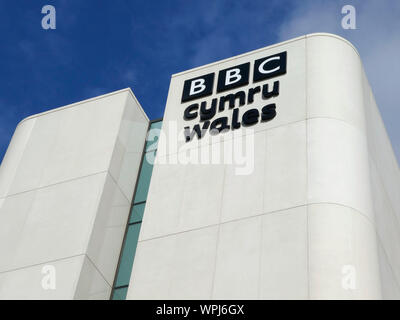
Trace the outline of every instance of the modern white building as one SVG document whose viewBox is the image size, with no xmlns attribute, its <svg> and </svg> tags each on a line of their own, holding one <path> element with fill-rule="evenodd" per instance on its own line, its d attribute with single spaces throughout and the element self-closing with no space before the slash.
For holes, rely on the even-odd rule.
<svg viewBox="0 0 400 320">
<path fill-rule="evenodd" d="M 173 75 L 163 120 L 150 121 L 129 88 L 29 117 L 19 123 L 0 168 L 0 299 L 400 299 L 400 174 L 397 162 L 357 51 L 347 40 L 331 34 L 311 34 Z"/>
</svg>

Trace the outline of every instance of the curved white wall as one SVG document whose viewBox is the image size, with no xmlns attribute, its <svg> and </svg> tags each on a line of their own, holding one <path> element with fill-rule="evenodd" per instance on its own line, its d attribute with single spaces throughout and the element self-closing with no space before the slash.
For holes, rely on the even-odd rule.
<svg viewBox="0 0 400 320">
<path fill-rule="evenodd" d="M 159 298 L 164 299 L 279 299 L 374 299 L 399 297 L 398 275 L 399 251 L 397 247 L 400 231 L 396 220 L 399 216 L 399 172 L 378 111 L 374 103 L 357 51 L 348 41 L 331 34 L 312 34 L 172 76 L 163 125 L 165 136 L 160 138 L 158 160 L 154 168 L 127 299 Z M 280 82 L 280 95 L 269 101 L 277 104 L 277 117 L 269 122 L 254 125 L 254 169 L 250 175 L 237 176 L 231 164 L 207 165 L 166 165 L 161 162 L 176 156 L 168 148 L 170 127 L 174 125 L 179 129 L 188 124 L 182 119 L 183 109 L 191 103 L 181 103 L 181 91 L 185 80 L 213 72 L 217 75 L 220 70 L 271 55 L 287 50 L 287 74 L 261 83 Z M 223 150 L 233 136 L 222 133 L 221 139 L 212 145 Z M 199 145 L 196 139 L 186 144 L 186 150 L 208 148 L 207 143 Z M 266 102 L 258 98 L 252 105 L 240 107 L 241 112 Z M 232 91 L 246 90 L 256 85 L 251 80 L 249 85 Z M 245 141 L 244 131 L 236 130 L 243 133 L 233 139 Z M 193 102 L 209 101 L 220 93 Z M 231 117 L 229 109 L 219 114 Z M 354 283 L 347 277 L 354 276 Z"/>
</svg>

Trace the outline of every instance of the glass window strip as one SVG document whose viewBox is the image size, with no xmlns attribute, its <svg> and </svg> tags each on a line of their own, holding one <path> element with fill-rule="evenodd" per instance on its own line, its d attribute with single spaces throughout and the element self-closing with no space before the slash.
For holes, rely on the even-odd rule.
<svg viewBox="0 0 400 320">
<path fill-rule="evenodd" d="M 142 203 L 133 205 L 130 215 L 129 224 L 141 222 L 142 221 L 145 208 L 145 202 Z"/>
<path fill-rule="evenodd" d="M 147 197 L 148 190 L 152 173 L 153 166 L 151 163 L 151 171 L 147 165 L 145 169 L 149 175 L 148 180 L 142 180 L 142 188 L 139 192 L 141 197 L 137 197 L 141 175 L 142 175 L 144 161 L 148 164 L 145 156 L 149 153 L 154 152 L 153 158 L 155 157 L 157 144 L 155 144 L 155 148 L 150 148 L 147 140 L 143 151 L 143 155 L 137 182 L 135 188 L 132 207 L 129 216 L 126 230 L 121 251 L 119 262 L 110 299 L 115 300 L 125 300 L 129 286 L 129 282 L 138 240 L 140 232 L 140 229 Z M 162 119 L 151 122 L 148 129 L 160 129 L 162 125 Z M 135 206 L 139 206 L 143 205 L 136 218 L 132 219 L 132 214 L 133 216 Z M 129 243 L 130 237 L 133 238 L 133 243 Z M 153 140 L 158 141 L 158 136 Z"/>
</svg>

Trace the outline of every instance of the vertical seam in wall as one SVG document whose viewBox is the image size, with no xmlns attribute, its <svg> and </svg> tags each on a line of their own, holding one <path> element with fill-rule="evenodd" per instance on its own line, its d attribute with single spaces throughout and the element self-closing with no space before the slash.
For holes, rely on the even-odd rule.
<svg viewBox="0 0 400 320">
<path fill-rule="evenodd" d="M 83 269 L 85 261 L 85 258 L 86 254 L 82 254 L 78 256 L 83 256 L 83 259 L 81 265 L 80 263 L 79 272 L 78 278 L 77 276 L 74 280 L 74 282 L 72 295 L 72 300 L 78 300 L 77 297 L 77 291 L 81 282 L 81 278 L 83 277 Z"/>
<path fill-rule="evenodd" d="M 400 226 L 400 221 L 397 214 L 395 209 L 393 206 L 390 196 L 384 183 L 384 179 L 381 174 L 381 173 L 378 169 L 378 165 L 376 161 L 370 155 L 368 155 L 370 167 L 370 170 L 373 165 L 376 170 L 376 174 L 382 186 L 383 193 L 386 197 L 389 203 L 389 208 L 390 206 L 391 211 L 390 215 L 393 217 L 397 226 Z M 376 227 L 376 220 L 374 220 L 374 223 Z M 375 205 L 374 201 L 372 202 L 373 206 Z M 376 213 L 373 217 L 376 218 Z M 374 208 L 374 213 L 375 213 L 375 209 Z"/>
<path fill-rule="evenodd" d="M 389 256 L 377 231 L 375 226 L 373 226 L 377 240 L 377 245 L 378 255 L 379 253 L 379 247 L 381 247 L 381 251 L 385 257 L 390 270 L 393 276 L 396 287 L 400 290 L 400 283 L 398 279 L 397 275 L 394 268 L 393 269 L 392 264 L 389 258 Z M 381 271 L 382 267 L 381 263 L 380 262 L 378 266 L 380 271 Z M 383 298 L 383 289 L 381 284 L 381 292 Z M 381 275 L 380 278 L 381 280 Z"/>
<path fill-rule="evenodd" d="M 368 181 L 370 185 L 369 190 L 369 199 L 373 214 L 371 223 L 375 234 L 376 252 L 375 258 L 376 257 L 378 273 L 380 295 L 380 299 L 383 299 L 384 295 L 383 279 L 382 274 L 383 267 L 380 258 L 380 247 L 387 260 L 387 263 L 397 285 L 397 276 L 393 269 L 392 270 L 391 262 L 386 252 L 378 230 L 378 221 L 376 209 L 376 197 L 374 193 L 373 180 L 373 170 L 375 169 L 376 175 L 378 179 L 378 183 L 380 183 L 383 190 L 383 195 L 386 196 L 389 201 L 389 206 L 392 211 L 388 213 L 391 215 L 393 211 L 395 217 L 394 222 L 398 225 L 398 220 L 392 206 L 391 200 L 386 192 L 383 180 L 381 180 L 380 172 L 372 156 L 373 152 L 371 149 L 371 144 L 370 140 L 373 139 L 368 131 L 369 118 L 372 114 L 375 101 L 371 105 L 371 95 L 374 99 L 361 59 L 359 57 L 358 62 L 360 66 L 360 72 L 362 91 L 363 120 L 364 124 L 364 129 L 362 133 L 363 139 L 365 139 L 365 143 L 367 151 L 368 171 Z M 380 115 L 378 110 L 378 122 L 383 120 Z M 384 130 L 386 132 L 384 124 L 383 125 Z M 390 141 L 389 144 L 391 146 Z"/>
<path fill-rule="evenodd" d="M 85 256 L 89 262 L 90 263 L 92 264 L 94 269 L 98 272 L 101 277 L 105 282 L 111 289 L 112 291 L 112 284 L 109 283 L 105 276 L 98 267 L 92 260 L 88 254 L 86 254 L 88 253 L 84 254 L 84 258 Z"/>
<path fill-rule="evenodd" d="M 183 213 L 184 207 L 185 196 L 187 196 L 187 188 L 189 188 L 185 186 L 186 176 L 187 178 L 187 173 L 190 168 L 190 163 L 186 163 L 184 168 L 183 173 L 182 181 L 183 187 L 181 200 L 179 204 L 178 215 L 178 225 L 180 225 L 182 220 L 182 216 L 186 213 Z M 170 155 L 166 155 L 166 161 L 168 162 L 171 156 Z M 179 159 L 179 155 L 178 154 L 177 159 Z"/>
<path fill-rule="evenodd" d="M 23 150 L 18 159 L 17 162 L 15 169 L 12 175 L 12 179 L 11 179 L 9 184 L 5 191 L 4 195 L 4 199 L 10 196 L 10 192 L 11 188 L 13 185 L 19 168 L 21 164 L 21 162 L 26 151 L 26 146 L 27 148 L 28 143 L 31 139 L 33 130 L 36 126 L 36 119 L 35 119 L 32 126 L 29 130 L 29 134 L 23 146 Z M 0 168 L 1 168 L 12 143 L 16 135 L 18 128 L 18 124 L 17 127 L 16 127 L 9 143 L 6 150 L 0 163 Z"/>
<path fill-rule="evenodd" d="M 259 262 L 258 283 L 258 289 L 257 296 L 258 294 L 258 299 L 261 299 L 261 288 L 262 268 L 263 246 L 263 220 L 264 220 L 263 216 L 259 216 L 260 222 L 260 241 Z M 266 162 L 267 164 L 268 151 L 267 146 L 268 148 L 268 136 L 267 132 L 264 132 L 265 141 L 263 150 L 264 150 L 263 172 L 263 180 L 262 186 L 263 184 L 263 190 L 266 190 L 266 182 L 267 178 L 266 177 L 267 167 Z M 265 198 L 263 193 L 262 200 L 262 209 L 264 212 Z"/>
<path fill-rule="evenodd" d="M 396 270 L 392 266 L 393 261 L 390 255 L 386 250 L 383 240 L 381 236 L 381 232 L 379 231 L 376 217 L 375 204 L 375 200 L 373 200 L 374 220 L 372 224 L 376 237 L 377 243 L 377 250 L 379 250 L 379 246 L 381 247 L 384 254 L 387 260 L 387 262 L 392 273 L 398 288 L 400 288 L 400 284 L 397 274 L 394 270 Z M 389 202 L 389 207 L 392 211 L 388 213 L 393 218 L 397 228 L 395 229 L 399 230 L 399 221 L 397 217 L 396 212 L 393 206 L 390 198 L 384 183 L 383 179 L 375 161 L 369 154 L 368 156 L 369 160 L 370 170 L 375 168 L 377 178 L 378 178 L 383 190 L 383 194 Z M 382 268 L 382 265 L 379 259 L 379 251 L 378 254 L 378 266 L 380 274 L 379 275 L 380 280 L 382 280 L 381 272 Z M 383 286 L 381 281 L 381 293 L 383 298 Z"/>
<path fill-rule="evenodd" d="M 260 227 L 260 237 L 259 260 L 258 281 L 258 283 L 257 296 L 260 301 L 261 297 L 261 282 L 262 272 L 261 274 L 262 266 L 263 247 L 263 217 L 261 216 L 257 219 L 261 220 L 259 221 Z"/>
<path fill-rule="evenodd" d="M 118 274 L 119 274 L 122 255 L 129 226 L 129 222 L 134 204 L 134 201 L 137 189 L 143 162 L 145 157 L 146 151 L 146 144 L 148 132 L 151 126 L 151 121 L 148 121 L 147 124 L 146 136 L 143 142 L 142 151 L 138 169 L 137 170 L 136 180 L 135 183 L 132 194 L 132 199 L 130 203 L 129 210 L 126 221 L 119 254 L 114 274 L 114 277 L 109 298 L 108 300 L 112 299 L 117 278 Z M 140 234 L 139 232 L 138 242 L 137 243 L 136 250 L 138 249 Z M 133 269 L 133 265 L 132 267 L 130 277 L 132 277 Z M 143 214 L 142 221 L 143 222 L 144 215 Z M 146 203 L 147 201 L 147 195 L 146 197 Z M 130 284 L 128 283 L 128 289 Z M 150 184 L 149 187 L 150 189 Z M 136 256 L 136 251 L 135 254 Z"/>
<path fill-rule="evenodd" d="M 35 190 L 41 189 L 42 182 L 44 174 L 44 170 L 42 169 L 40 173 L 40 177 L 38 180 L 38 185 L 34 189 L 28 190 L 22 192 L 12 193 L 10 191 L 15 181 L 16 175 L 20 168 L 22 160 L 23 159 L 26 152 L 26 148 L 28 144 L 32 139 L 32 133 L 37 125 L 37 120 L 35 119 L 34 123 L 31 129 L 30 130 L 29 137 L 25 143 L 23 152 L 18 162 L 17 168 L 14 174 L 13 179 L 11 183 L 8 188 L 6 197 L 12 196 L 18 194 L 26 192 L 37 191 Z M 54 136 L 54 139 L 52 143 L 50 143 L 52 149 L 56 143 L 58 136 L 58 132 L 56 132 Z M 46 166 L 47 162 L 48 158 L 47 158 L 45 163 L 44 163 Z"/>
<path fill-rule="evenodd" d="M 218 225 L 217 234 L 216 244 L 215 249 L 214 270 L 213 269 L 212 283 L 210 295 L 210 299 L 213 299 L 216 270 L 217 264 L 218 252 L 220 233 L 222 214 L 223 201 L 224 195 L 225 185 L 226 173 L 226 169 L 227 165 L 224 165 L 223 181 L 222 186 L 223 190 L 222 191 L 220 204 L 219 213 Z"/>
<path fill-rule="evenodd" d="M 33 193 L 32 199 L 30 201 L 28 210 L 27 211 L 26 210 L 27 214 L 25 214 L 25 218 L 23 224 L 22 223 L 21 233 L 24 233 L 25 226 L 26 226 L 29 219 L 29 214 L 32 210 L 35 200 L 35 199 L 37 195 L 37 190 L 32 190 L 34 191 L 29 191 Z M 74 289 L 75 291 L 75 288 Z"/>
<path fill-rule="evenodd" d="M 119 138 L 119 133 L 120 133 L 123 122 L 124 116 L 127 108 L 128 98 L 128 94 L 126 94 L 126 96 L 124 100 L 124 107 L 123 107 L 119 121 L 118 129 L 116 133 L 114 141 L 115 141 L 110 157 L 108 161 L 108 165 L 107 166 L 108 170 L 106 171 L 110 171 L 111 166 L 116 150 Z M 117 179 L 116 177 L 115 180 Z"/>
<path fill-rule="evenodd" d="M 130 204 L 130 200 L 127 197 L 124 192 L 119 185 L 117 180 L 113 177 L 110 171 L 111 170 L 106 170 L 108 171 L 105 171 L 107 176 L 109 176 L 111 180 L 115 183 L 116 187 L 119 191 L 124 199 L 129 203 L 127 204 Z"/>
<path fill-rule="evenodd" d="M 396 154 L 393 148 L 393 146 L 386 127 L 380 110 L 378 106 L 369 81 L 365 71 L 365 69 L 361 60 L 360 61 L 361 64 L 363 75 L 367 87 L 367 91 L 371 94 L 369 94 L 372 99 L 372 109 L 376 109 L 378 115 L 377 120 L 379 123 L 383 128 L 384 135 L 386 140 L 389 141 L 389 147 L 391 151 L 392 156 L 391 157 L 391 161 L 394 162 L 397 172 L 400 172 L 400 164 L 397 160 Z"/>
<path fill-rule="evenodd" d="M 90 231 L 85 242 L 85 252 L 87 253 L 90 247 L 92 238 L 93 236 L 95 227 L 98 220 L 99 219 L 98 214 L 100 209 L 103 204 L 103 200 L 105 195 L 105 188 L 107 184 L 108 176 L 108 171 L 104 171 L 106 172 L 100 173 L 105 175 L 103 180 L 102 185 L 99 189 L 99 193 L 97 199 L 95 200 L 97 200 L 94 211 L 95 213 L 95 217 L 93 217 L 90 223 Z"/>
<path fill-rule="evenodd" d="M 306 119 L 305 124 L 306 128 L 305 132 L 306 136 L 306 237 L 306 241 L 307 277 L 307 297 L 310 301 L 310 258 L 309 251 L 310 245 L 309 222 L 309 208 L 308 204 L 309 188 L 309 146 L 308 141 L 309 137 L 308 126 L 308 71 L 308 53 L 307 46 L 308 38 L 306 34 L 305 39 L 305 88 L 304 86 L 305 94 L 305 99 Z"/>
</svg>

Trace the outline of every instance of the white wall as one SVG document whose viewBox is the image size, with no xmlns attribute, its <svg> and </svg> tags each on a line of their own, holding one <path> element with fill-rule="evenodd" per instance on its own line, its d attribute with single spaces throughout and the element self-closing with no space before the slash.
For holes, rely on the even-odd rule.
<svg viewBox="0 0 400 320">
<path fill-rule="evenodd" d="M 378 240 L 378 248 L 381 278 L 382 294 L 384 299 L 400 299 L 400 174 L 398 164 L 396 159 L 383 123 L 367 80 L 364 74 L 364 81 L 365 93 L 364 97 L 368 127 L 367 133 L 368 139 L 369 160 L 371 183 L 371 188 L 373 203 L 376 232 Z"/>
<path fill-rule="evenodd" d="M 150 188 L 128 293 L 128 299 L 280 299 L 360 299 L 399 298 L 399 245 L 400 232 L 399 170 L 365 76 L 358 53 L 350 43 L 339 37 L 327 34 L 312 34 L 172 76 L 163 124 L 164 135 L 160 139 L 157 159 L 160 163 L 154 166 Z M 172 129 L 195 124 L 199 120 L 183 121 L 183 111 L 188 105 L 224 95 L 218 94 L 181 104 L 183 81 L 202 75 L 220 70 L 268 56 L 287 50 L 288 57 L 287 74 L 259 84 L 280 80 L 280 95 L 263 102 L 259 95 L 253 104 L 240 107 L 240 112 L 272 102 L 277 103 L 277 116 L 271 122 L 255 124 L 253 133 L 254 143 L 254 169 L 250 175 L 237 176 L 233 164 L 171 164 L 168 160 L 177 158 L 192 149 L 200 151 L 212 147 L 219 150 L 227 146 L 232 139 L 246 141 L 246 132 L 241 129 L 236 137 L 224 132 L 211 146 L 207 141 L 186 143 L 181 138 L 177 145 L 187 147 L 180 151 L 171 150 Z M 349 267 L 355 271 L 355 288 L 346 289 L 343 285 Z M 233 92 L 256 86 L 250 79 L 250 84 Z M 217 114 L 231 116 L 230 110 Z"/>
<path fill-rule="evenodd" d="M 29 117 L 18 125 L 0 168 L 0 299 L 108 299 L 110 294 L 125 228 L 148 125 L 148 120 L 129 88 Z M 56 275 L 56 290 L 44 290 L 41 284 L 43 279 L 42 268 L 47 265 L 55 266 Z"/>
</svg>

